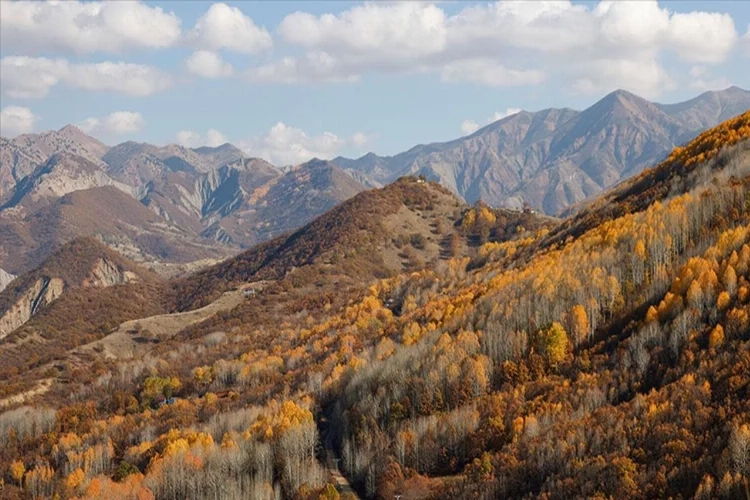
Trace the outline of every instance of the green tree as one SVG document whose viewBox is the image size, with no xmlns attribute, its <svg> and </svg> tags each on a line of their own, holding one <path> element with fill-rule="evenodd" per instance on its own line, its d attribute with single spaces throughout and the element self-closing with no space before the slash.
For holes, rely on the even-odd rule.
<svg viewBox="0 0 750 500">
<path fill-rule="evenodd" d="M 551 366 L 555 366 L 563 361 L 567 354 L 569 347 L 569 341 L 567 333 L 560 323 L 554 322 L 548 327 L 539 331 L 538 336 L 538 346 L 540 353 L 547 361 Z"/>
</svg>

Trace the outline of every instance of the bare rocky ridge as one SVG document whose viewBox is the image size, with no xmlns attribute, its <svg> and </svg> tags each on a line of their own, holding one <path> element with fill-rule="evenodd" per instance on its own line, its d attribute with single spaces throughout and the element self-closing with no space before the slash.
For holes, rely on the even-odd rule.
<svg viewBox="0 0 750 500">
<path fill-rule="evenodd" d="M 286 174 L 264 160 L 248 157 L 231 144 L 192 149 L 177 145 L 157 146 L 129 141 L 109 148 L 71 125 L 58 131 L 24 135 L 12 140 L 0 140 L 0 266 L 17 275 L 39 264 L 54 248 L 78 236 L 94 236 L 131 258 L 156 264 L 161 262 L 184 263 L 222 258 L 279 234 L 296 228 L 365 188 L 339 168 L 334 175 L 305 175 L 309 167 L 302 166 Z M 123 194 L 112 193 L 113 187 Z"/>
<path fill-rule="evenodd" d="M 582 112 L 566 109 L 548 109 L 533 113 L 524 111 L 491 124 L 466 137 L 449 142 L 420 145 L 392 157 L 380 157 L 371 153 L 358 159 L 335 158 L 334 163 L 352 172 L 361 182 L 371 185 L 384 185 L 405 174 L 422 174 L 443 184 L 470 202 L 480 199 L 490 204 L 519 208 L 525 202 L 550 214 L 559 214 L 567 207 L 589 197 L 659 161 L 676 146 L 685 142 L 700 132 L 750 108 L 750 93 L 735 86 L 720 92 L 707 92 L 689 101 L 668 105 L 653 103 L 625 91 L 613 92 Z"/>
</svg>

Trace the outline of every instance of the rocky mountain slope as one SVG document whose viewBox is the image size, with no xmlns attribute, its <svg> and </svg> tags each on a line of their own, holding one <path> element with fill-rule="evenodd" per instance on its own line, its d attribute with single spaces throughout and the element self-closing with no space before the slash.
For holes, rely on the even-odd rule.
<svg viewBox="0 0 750 500">
<path fill-rule="evenodd" d="M 66 153 L 76 155 L 94 163 L 98 163 L 107 150 L 107 146 L 82 132 L 78 127 L 68 125 L 57 131 L 51 131 L 40 134 L 25 134 L 12 139 L 0 138 L 0 205 L 6 202 L 15 185 L 25 177 L 33 173 L 38 166 L 44 164 L 51 156 L 62 153 Z"/>
<path fill-rule="evenodd" d="M 20 276 L 0 294 L 0 338 L 3 338 L 28 321 L 32 316 L 70 290 L 78 288 L 97 287 L 102 288 L 142 280 L 154 280 L 152 273 L 141 269 L 104 245 L 91 238 L 75 239 L 64 246 L 34 270 Z"/>
<path fill-rule="evenodd" d="M 64 243 L 80 236 L 93 236 L 129 258 L 142 262 L 172 261 L 185 262 L 208 258 L 223 258 L 235 252 L 226 246 L 217 246 L 193 233 L 168 222 L 131 196 L 112 186 L 104 186 L 71 192 L 30 213 L 12 209 L 0 212 L 0 262 L 8 272 L 19 274 L 38 265 L 48 257 L 52 251 Z"/>
<path fill-rule="evenodd" d="M 165 282 L 157 275 L 135 264 L 93 238 L 79 238 L 68 242 L 36 268 L 16 278 L 0 295 L 0 371 L 3 376 L 40 365 L 61 357 L 68 349 L 95 340 L 119 324 L 130 319 L 161 313 L 171 308 L 171 295 Z"/>
<path fill-rule="evenodd" d="M 480 199 L 492 205 L 519 207 L 525 203 L 551 214 L 558 214 L 567 207 L 594 195 L 624 179 L 659 161 L 676 146 L 692 138 L 700 132 L 750 108 L 750 92 L 734 87 L 718 92 L 707 92 L 689 101 L 668 105 L 653 103 L 622 90 L 612 93 L 582 112 L 565 109 L 548 109 L 533 113 L 524 111 L 491 124 L 466 137 L 454 141 L 418 146 L 392 157 L 380 157 L 371 153 L 355 160 L 338 157 L 333 162 L 361 177 L 363 182 L 381 186 L 403 175 L 421 173 L 441 183 L 471 202 Z"/>
<path fill-rule="evenodd" d="M 248 157 L 232 145 L 191 149 L 176 145 L 160 147 L 130 141 L 109 148 L 70 125 L 57 131 L 19 136 L 13 140 L 1 139 L 0 148 L 0 267 L 11 273 L 18 274 L 36 265 L 56 247 L 77 236 L 95 236 L 138 260 L 185 263 L 202 259 L 220 258 L 297 227 L 365 188 L 347 174 L 331 165 L 324 168 L 304 165 L 285 173 L 262 160 Z M 110 191 L 100 189 L 108 186 L 115 188 L 131 198 L 132 202 Z"/>
</svg>

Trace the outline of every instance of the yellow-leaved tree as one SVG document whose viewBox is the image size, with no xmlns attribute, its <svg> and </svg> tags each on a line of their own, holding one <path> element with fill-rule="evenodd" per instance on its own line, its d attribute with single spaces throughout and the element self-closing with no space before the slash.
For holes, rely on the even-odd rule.
<svg viewBox="0 0 750 500">
<path fill-rule="evenodd" d="M 19 460 L 16 460 L 11 463 L 10 468 L 11 477 L 18 482 L 20 488 L 21 486 L 23 477 L 25 473 L 25 467 L 23 462 Z"/>
<path fill-rule="evenodd" d="M 569 341 L 567 333 L 560 323 L 554 322 L 548 327 L 539 331 L 538 336 L 538 345 L 540 353 L 552 367 L 564 361 L 569 347 Z"/>
</svg>

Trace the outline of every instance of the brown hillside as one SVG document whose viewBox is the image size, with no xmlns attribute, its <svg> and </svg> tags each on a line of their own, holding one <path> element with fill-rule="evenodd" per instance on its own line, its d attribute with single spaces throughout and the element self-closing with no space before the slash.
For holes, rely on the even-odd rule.
<svg viewBox="0 0 750 500">
<path fill-rule="evenodd" d="M 404 178 L 383 189 L 363 192 L 319 217 L 298 231 L 259 245 L 236 257 L 199 273 L 177 284 L 180 309 L 202 305 L 214 299 L 223 291 L 242 282 L 262 280 L 279 280 L 292 271 L 298 284 L 314 280 L 316 273 L 347 275 L 352 281 L 388 275 L 402 269 L 402 260 L 389 264 L 384 261 L 384 250 L 395 248 L 402 227 L 394 228 L 386 221 L 403 209 L 433 225 L 439 218 L 450 227 L 455 223 L 463 205 L 448 191 L 436 184 L 419 184 L 415 178 Z M 433 248 L 431 258 L 439 254 L 439 249 Z"/>
<path fill-rule="evenodd" d="M 93 238 L 79 238 L 65 245 L 37 268 L 17 278 L 0 295 L 0 322 L 6 325 L 19 324 L 17 329 L 3 332 L 0 348 L 0 371 L 9 377 L 53 360 L 64 358 L 64 353 L 73 347 L 96 339 L 126 320 L 159 313 L 170 307 L 167 291 L 163 281 L 157 275 L 134 264 Z"/>
<path fill-rule="evenodd" d="M 6 213 L 0 216 L 0 246 L 4 250 L 0 255 L 3 269 L 17 273 L 40 264 L 49 254 L 51 250 L 79 236 L 96 236 L 129 257 L 140 260 L 170 260 L 180 262 L 187 262 L 199 259 L 224 256 L 217 248 L 201 243 L 198 238 L 168 224 L 156 214 L 127 194 L 112 186 L 104 186 L 70 193 L 56 200 L 50 205 L 19 220 L 12 214 Z"/>
</svg>

